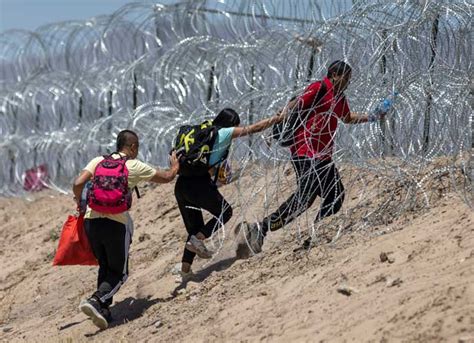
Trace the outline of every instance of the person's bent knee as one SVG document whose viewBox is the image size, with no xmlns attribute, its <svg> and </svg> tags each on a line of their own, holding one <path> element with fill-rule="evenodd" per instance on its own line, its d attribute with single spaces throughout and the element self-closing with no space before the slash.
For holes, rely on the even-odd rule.
<svg viewBox="0 0 474 343">
<path fill-rule="evenodd" d="M 344 201 L 339 201 L 335 203 L 332 209 L 332 211 L 331 215 L 333 215 L 337 213 L 341 210 L 343 202 Z"/>
<path fill-rule="evenodd" d="M 339 198 L 332 203 L 330 208 L 329 211 L 330 212 L 329 215 L 333 215 L 337 213 L 341 210 L 344 200 L 344 193 L 342 193 Z"/>
</svg>

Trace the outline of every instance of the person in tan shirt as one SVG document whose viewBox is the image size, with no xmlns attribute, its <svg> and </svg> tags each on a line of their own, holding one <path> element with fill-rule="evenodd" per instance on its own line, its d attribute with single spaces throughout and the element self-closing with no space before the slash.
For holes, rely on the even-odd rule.
<svg viewBox="0 0 474 343">
<path fill-rule="evenodd" d="M 111 318 L 109 307 L 115 294 L 128 277 L 128 256 L 133 228 L 132 221 L 128 211 L 113 214 L 96 211 L 87 206 L 84 216 L 84 222 L 85 230 L 93 252 L 99 263 L 97 289 L 88 299 L 81 301 L 79 309 L 90 317 L 95 325 L 102 329 L 106 329 Z M 135 132 L 128 130 L 123 130 L 118 134 L 116 143 L 117 153 L 110 155 L 114 159 L 126 158 L 125 166 L 128 170 L 128 183 L 129 193 L 139 183 L 145 181 L 160 183 L 168 183 L 174 179 L 179 169 L 179 164 L 174 152 L 170 158 L 170 168 L 166 170 L 156 169 L 136 159 L 139 147 L 139 139 Z M 79 209 L 83 190 L 87 182 L 93 179 L 97 166 L 104 159 L 102 155 L 91 160 L 75 180 L 73 186 L 73 192 Z"/>
</svg>

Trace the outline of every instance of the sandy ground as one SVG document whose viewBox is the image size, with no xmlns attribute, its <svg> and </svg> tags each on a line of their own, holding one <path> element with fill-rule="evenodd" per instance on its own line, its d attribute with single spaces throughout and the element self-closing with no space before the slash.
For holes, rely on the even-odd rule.
<svg viewBox="0 0 474 343">
<path fill-rule="evenodd" d="M 97 268 L 83 266 L 55 267 L 51 264 L 62 224 L 74 206 L 70 196 L 63 196 L 51 191 L 36 193 L 33 201 L 14 198 L 0 199 L 0 263 L 0 341 L 71 342 L 93 341 L 102 342 L 132 341 L 169 342 L 340 342 L 474 342 L 474 213 L 456 193 L 444 192 L 430 206 L 383 223 L 356 230 L 347 225 L 335 244 L 322 242 L 310 250 L 295 250 L 307 232 L 295 230 L 296 224 L 269 235 L 262 253 L 245 260 L 236 260 L 234 225 L 243 218 L 239 213 L 241 206 L 234 203 L 236 188 L 231 185 L 222 189 L 233 203 L 235 216 L 222 232 L 207 244 L 218 251 L 211 261 L 195 260 L 196 279 L 184 285 L 176 283 L 170 271 L 180 259 L 186 234 L 173 196 L 173 184 L 142 189 L 143 196 L 135 205 L 132 215 L 136 225 L 130 258 L 130 278 L 115 297 L 112 313 L 115 319 L 108 330 L 100 331 L 78 309 L 79 301 L 94 291 Z M 349 194 L 343 211 L 326 224 L 330 233 L 332 224 L 349 215 L 357 219 L 357 193 Z M 240 184 L 257 185 L 262 181 L 243 178 Z M 259 206 L 255 206 L 255 214 L 245 212 L 248 217 L 259 216 Z M 263 196 L 253 200 L 257 204 L 264 202 Z"/>
</svg>

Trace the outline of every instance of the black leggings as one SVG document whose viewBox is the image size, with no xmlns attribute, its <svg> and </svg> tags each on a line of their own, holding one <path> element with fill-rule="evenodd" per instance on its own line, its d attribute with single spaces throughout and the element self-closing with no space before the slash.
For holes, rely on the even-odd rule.
<svg viewBox="0 0 474 343">
<path fill-rule="evenodd" d="M 175 194 L 181 215 L 188 234 L 188 241 L 191 235 L 195 235 L 200 232 L 203 233 L 206 238 L 211 236 L 214 231 L 218 229 L 220 225 L 224 224 L 229 221 L 232 216 L 232 208 L 220 193 L 208 174 L 203 176 L 179 176 L 175 185 Z M 181 262 L 192 263 L 196 254 L 185 248 Z M 213 217 L 205 224 L 202 216 L 201 208 L 211 213 Z"/>
<path fill-rule="evenodd" d="M 297 189 L 274 213 L 263 219 L 261 224 L 265 235 L 268 230 L 274 231 L 279 229 L 292 221 L 298 216 L 308 209 L 314 202 L 318 195 L 323 199 L 316 220 L 335 214 L 341 209 L 344 199 L 344 188 L 338 171 L 333 161 L 322 161 L 313 159 L 298 157 L 294 157 L 292 162 L 297 178 Z"/>
<path fill-rule="evenodd" d="M 97 285 L 97 291 L 92 295 L 96 298 L 105 306 L 109 306 L 112 302 L 114 295 L 126 280 L 128 276 L 128 260 L 129 248 L 131 240 L 131 232 L 128 231 L 126 225 L 116 221 L 106 218 L 98 218 L 94 219 L 85 219 L 84 223 L 85 229 L 87 235 L 93 252 L 99 263 L 99 267 Z"/>
</svg>

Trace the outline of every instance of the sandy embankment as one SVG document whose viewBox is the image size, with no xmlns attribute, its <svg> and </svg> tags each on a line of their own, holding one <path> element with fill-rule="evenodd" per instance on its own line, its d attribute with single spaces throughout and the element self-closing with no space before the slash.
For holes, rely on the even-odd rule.
<svg viewBox="0 0 474 343">
<path fill-rule="evenodd" d="M 112 312 L 116 320 L 108 330 L 100 332 L 77 309 L 79 301 L 93 290 L 96 276 L 94 267 L 51 267 L 51 258 L 57 243 L 58 230 L 73 206 L 71 198 L 47 191 L 36 194 L 32 203 L 22 199 L 0 199 L 0 262 L 0 341 L 118 341 L 246 341 L 297 342 L 304 341 L 445 342 L 474 342 L 474 216 L 471 209 L 450 189 L 443 190 L 431 200 L 431 208 L 408 211 L 401 217 L 389 219 L 379 225 L 357 226 L 365 209 L 387 200 L 375 185 L 367 184 L 365 190 L 379 196 L 361 205 L 354 179 L 343 211 L 328 222 L 326 236 L 334 237 L 345 215 L 356 222 L 346 227 L 336 245 L 322 244 L 308 252 L 293 252 L 300 236 L 295 225 L 269 236 L 262 253 L 247 260 L 235 260 L 233 251 L 234 237 L 230 230 L 241 217 L 236 188 L 229 185 L 224 191 L 235 207 L 235 216 L 226 228 L 222 247 L 211 262 L 200 261 L 194 266 L 199 278 L 184 289 L 177 288 L 170 270 L 180 259 L 185 233 L 172 193 L 173 184 L 144 189 L 144 194 L 133 210 L 136 226 L 130 261 L 131 276 L 116 297 Z M 259 216 L 264 199 L 262 194 L 253 199 L 255 215 Z M 264 181 L 243 178 L 241 185 L 257 186 Z M 339 287 L 346 287 L 351 296 L 337 292 Z M 344 179 L 350 183 L 353 178 L 345 172 Z M 252 215 L 247 208 L 245 214 L 251 219 Z"/>
</svg>

